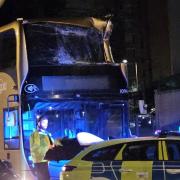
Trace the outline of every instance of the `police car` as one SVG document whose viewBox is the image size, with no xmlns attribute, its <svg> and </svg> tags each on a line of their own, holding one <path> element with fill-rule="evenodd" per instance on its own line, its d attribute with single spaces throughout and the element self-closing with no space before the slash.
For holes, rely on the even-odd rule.
<svg viewBox="0 0 180 180">
<path fill-rule="evenodd" d="M 105 141 L 92 145 L 82 151 L 71 160 L 64 166 L 62 171 L 60 175 L 60 180 L 180 180 L 180 138 L 179 134 L 175 133 L 160 133 L 158 136 L 151 137 L 120 139 Z"/>
</svg>

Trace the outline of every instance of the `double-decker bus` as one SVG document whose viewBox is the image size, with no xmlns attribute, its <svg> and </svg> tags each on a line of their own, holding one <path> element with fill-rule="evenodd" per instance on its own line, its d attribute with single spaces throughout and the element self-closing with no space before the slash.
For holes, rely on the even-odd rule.
<svg viewBox="0 0 180 180">
<path fill-rule="evenodd" d="M 22 179 L 29 180 L 34 179 L 33 170 L 33 166 L 30 155 L 29 140 L 30 135 L 36 128 L 36 117 L 42 114 L 46 114 L 49 119 L 49 125 L 48 130 L 54 139 L 59 138 L 75 138 L 79 132 L 88 132 L 104 139 L 113 138 L 125 137 L 129 135 L 128 126 L 127 84 L 127 79 L 125 73 L 123 64 L 117 64 L 113 62 L 109 41 L 109 35 L 111 31 L 111 22 L 93 18 L 83 18 L 81 19 L 41 20 L 26 20 L 20 19 L 0 28 L 0 131 L 1 135 L 0 142 L 0 159 L 5 159 L 10 161 L 14 169 L 21 175 Z M 50 172 L 53 172 L 53 166 L 49 165 Z M 52 174 L 52 179 L 59 178 Z"/>
</svg>

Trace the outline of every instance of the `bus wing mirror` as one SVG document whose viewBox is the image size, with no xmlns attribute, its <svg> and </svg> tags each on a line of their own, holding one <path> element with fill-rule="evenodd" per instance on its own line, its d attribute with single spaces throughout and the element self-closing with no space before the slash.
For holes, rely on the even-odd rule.
<svg viewBox="0 0 180 180">
<path fill-rule="evenodd" d="M 10 94 L 7 98 L 7 107 L 9 110 L 10 104 L 11 103 L 18 103 L 19 101 L 19 95 L 17 94 Z"/>
<path fill-rule="evenodd" d="M 19 95 L 17 94 L 12 94 L 8 96 L 7 101 L 8 103 L 13 102 L 19 102 Z"/>
</svg>

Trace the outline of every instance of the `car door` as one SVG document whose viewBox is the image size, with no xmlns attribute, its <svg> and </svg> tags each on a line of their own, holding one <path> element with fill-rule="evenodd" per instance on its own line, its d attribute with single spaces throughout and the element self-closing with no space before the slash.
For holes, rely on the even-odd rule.
<svg viewBox="0 0 180 180">
<path fill-rule="evenodd" d="M 164 162 L 165 170 L 166 180 L 180 180 L 180 140 L 167 140 L 166 143 L 166 148 L 164 148 L 167 152 L 168 160 L 165 160 Z"/>
<path fill-rule="evenodd" d="M 91 180 L 119 180 L 120 178 L 120 173 L 121 163 L 123 163 L 119 160 L 114 159 L 117 155 L 122 146 L 122 144 L 115 144 L 117 145 L 112 145 L 94 150 L 89 153 L 84 157 L 81 159 L 87 161 L 92 161 L 91 178 Z"/>
<path fill-rule="evenodd" d="M 163 157 L 158 154 L 162 151 L 161 146 L 161 144 L 156 140 L 147 140 L 145 141 L 140 141 L 130 142 L 124 145 L 122 152 L 120 151 L 119 159 L 120 158 L 122 158 L 122 163 L 120 171 L 121 173 L 120 179 L 123 180 L 164 180 L 163 165 L 162 167 L 163 162 L 159 159 Z"/>
</svg>

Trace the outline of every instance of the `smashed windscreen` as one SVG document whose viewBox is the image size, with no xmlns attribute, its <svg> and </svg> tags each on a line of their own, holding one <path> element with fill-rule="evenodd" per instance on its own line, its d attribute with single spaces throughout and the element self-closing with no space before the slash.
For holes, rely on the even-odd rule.
<svg viewBox="0 0 180 180">
<path fill-rule="evenodd" d="M 104 58 L 103 43 L 103 37 L 102 33 L 94 28 L 88 27 L 83 27 L 71 25 L 64 24 L 48 23 L 36 23 L 32 24 L 25 24 L 24 27 L 26 41 L 28 58 L 29 64 L 30 66 L 43 65 L 50 65 L 69 64 L 85 62 L 86 63 L 101 63 L 105 62 Z"/>
</svg>

